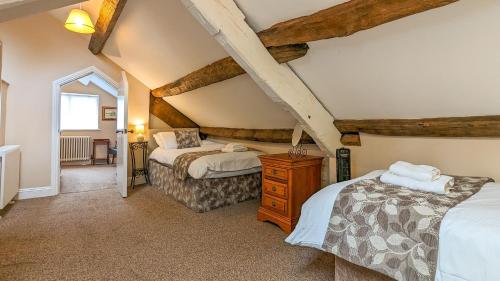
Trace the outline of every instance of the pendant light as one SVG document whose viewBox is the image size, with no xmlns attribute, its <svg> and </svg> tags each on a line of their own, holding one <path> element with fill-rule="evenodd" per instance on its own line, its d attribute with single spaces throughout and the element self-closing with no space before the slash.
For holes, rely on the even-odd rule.
<svg viewBox="0 0 500 281">
<path fill-rule="evenodd" d="M 83 10 L 80 2 L 80 8 L 72 9 L 65 23 L 65 28 L 73 32 L 85 34 L 91 34 L 95 32 L 95 29 L 93 24 L 88 13 Z"/>
</svg>

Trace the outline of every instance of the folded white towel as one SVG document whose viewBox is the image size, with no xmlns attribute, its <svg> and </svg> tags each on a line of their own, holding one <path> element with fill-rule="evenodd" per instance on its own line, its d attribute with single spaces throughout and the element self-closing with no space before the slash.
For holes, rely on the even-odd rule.
<svg viewBox="0 0 500 281">
<path fill-rule="evenodd" d="M 420 181 L 429 182 L 433 181 L 439 178 L 441 174 L 440 170 L 434 167 L 426 165 L 416 165 L 406 162 L 402 161 L 398 161 L 390 166 L 389 171 L 395 174 L 403 177 L 407 177 L 412 179 Z"/>
<path fill-rule="evenodd" d="M 430 182 L 426 182 L 420 181 L 406 177 L 399 176 L 389 171 L 382 174 L 380 179 L 383 183 L 397 185 L 405 187 L 411 189 L 442 194 L 447 194 L 454 184 L 454 180 L 452 177 L 444 175 L 441 176 L 436 180 Z"/>
<path fill-rule="evenodd" d="M 248 148 L 245 146 L 241 144 L 237 143 L 228 143 L 229 144 L 225 144 L 227 145 L 220 150 L 223 152 L 241 152 L 248 151 Z"/>
</svg>

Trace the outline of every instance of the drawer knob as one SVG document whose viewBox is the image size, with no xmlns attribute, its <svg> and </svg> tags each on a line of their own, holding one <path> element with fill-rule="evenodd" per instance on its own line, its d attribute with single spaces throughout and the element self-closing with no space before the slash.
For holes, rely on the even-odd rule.
<svg viewBox="0 0 500 281">
<path fill-rule="evenodd" d="M 275 192 L 276 192 L 276 186 L 272 186 L 272 191 Z"/>
<path fill-rule="evenodd" d="M 274 201 L 272 201 L 271 205 L 273 206 L 271 207 L 276 207 L 276 202 Z"/>
</svg>

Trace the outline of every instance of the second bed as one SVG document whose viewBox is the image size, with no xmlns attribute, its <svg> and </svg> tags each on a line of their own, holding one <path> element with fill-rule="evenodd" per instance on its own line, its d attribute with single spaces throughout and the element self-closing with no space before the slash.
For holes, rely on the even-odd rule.
<svg viewBox="0 0 500 281">
<path fill-rule="evenodd" d="M 152 186 L 160 189 L 195 212 L 205 212 L 217 208 L 260 197 L 261 187 L 261 165 L 258 157 L 262 152 L 251 150 L 243 152 L 220 152 L 225 144 L 204 140 L 199 147 L 176 149 L 164 149 L 153 143 L 152 152 L 149 158 L 149 175 Z M 174 161 L 180 157 L 186 158 L 184 169 L 174 166 L 174 162 L 179 166 L 184 161 Z M 190 155 L 195 157 L 190 159 Z"/>
</svg>

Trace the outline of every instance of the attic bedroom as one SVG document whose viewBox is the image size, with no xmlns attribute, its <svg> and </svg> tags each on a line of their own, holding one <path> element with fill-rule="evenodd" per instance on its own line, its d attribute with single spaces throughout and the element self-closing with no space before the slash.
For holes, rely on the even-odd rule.
<svg viewBox="0 0 500 281">
<path fill-rule="evenodd" d="M 381 280 L 500 281 L 500 164 L 500 45 L 500 2 L 463 0 L 273 0 L 0 0 L 0 280 L 294 280 L 377 281 Z"/>
</svg>

